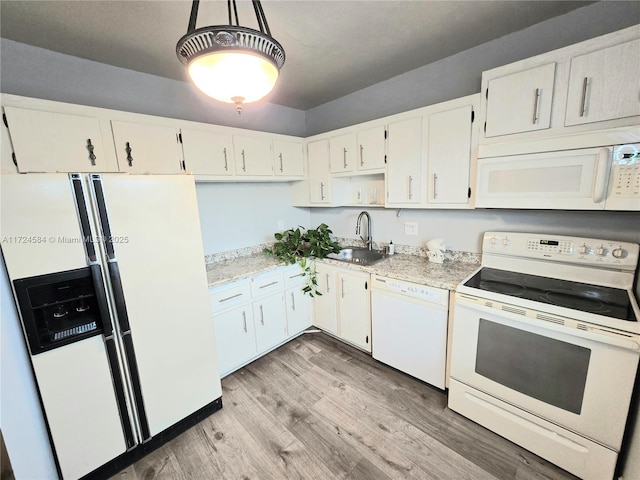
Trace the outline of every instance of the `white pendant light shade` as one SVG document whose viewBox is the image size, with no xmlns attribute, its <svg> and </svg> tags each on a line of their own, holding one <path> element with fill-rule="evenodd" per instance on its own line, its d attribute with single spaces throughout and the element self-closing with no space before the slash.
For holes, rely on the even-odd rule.
<svg viewBox="0 0 640 480">
<path fill-rule="evenodd" d="M 189 63 L 188 72 L 195 85 L 207 95 L 219 101 L 230 103 L 238 103 L 238 98 L 242 98 L 241 102 L 248 103 L 257 101 L 263 98 L 271 92 L 277 80 L 279 72 L 275 65 L 262 56 L 240 51 L 221 51 L 202 55 L 194 59 Z"/>
<path fill-rule="evenodd" d="M 283 48 L 271 35 L 260 1 L 252 0 L 252 2 L 260 31 L 238 25 L 236 0 L 228 0 L 227 5 L 229 25 L 212 26 L 195 29 L 199 0 L 193 0 L 187 33 L 176 44 L 176 53 L 181 62 L 187 66 L 189 74 L 194 84 L 207 95 L 219 101 L 236 104 L 238 113 L 242 113 L 242 104 L 258 101 L 270 93 L 275 85 L 285 60 L 285 54 Z M 235 15 L 235 24 L 231 23 Z"/>
</svg>

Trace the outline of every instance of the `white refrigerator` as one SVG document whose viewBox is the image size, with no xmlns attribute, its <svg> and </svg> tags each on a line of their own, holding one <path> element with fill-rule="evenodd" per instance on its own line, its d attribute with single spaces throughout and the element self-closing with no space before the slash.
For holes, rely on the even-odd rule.
<svg viewBox="0 0 640 480">
<path fill-rule="evenodd" d="M 115 472 L 222 406 L 213 322 L 211 318 L 197 204 L 193 177 L 188 175 L 62 174 L 1 175 L 0 180 L 0 236 L 3 257 L 12 287 L 59 473 L 65 479 Z"/>
</svg>

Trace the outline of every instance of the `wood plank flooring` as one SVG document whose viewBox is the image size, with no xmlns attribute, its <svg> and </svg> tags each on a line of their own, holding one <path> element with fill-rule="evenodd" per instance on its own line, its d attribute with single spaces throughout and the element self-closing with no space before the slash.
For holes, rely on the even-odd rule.
<svg viewBox="0 0 640 480">
<path fill-rule="evenodd" d="M 369 356 L 321 333 L 303 335 L 222 380 L 224 408 L 115 476 L 113 480 L 187 480 L 198 479 L 287 480 L 291 479 L 310 480 L 464 479 L 473 480 L 563 480 L 575 477 L 448 409 L 445 393 L 375 361 Z"/>
</svg>

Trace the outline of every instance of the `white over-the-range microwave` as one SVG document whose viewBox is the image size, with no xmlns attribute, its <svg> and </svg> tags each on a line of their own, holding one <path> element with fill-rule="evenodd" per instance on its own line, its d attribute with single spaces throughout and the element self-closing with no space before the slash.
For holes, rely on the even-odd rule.
<svg viewBox="0 0 640 480">
<path fill-rule="evenodd" d="M 640 211 L 640 143 L 609 144 L 605 146 L 591 146 L 587 148 L 575 148 L 580 144 L 574 139 L 569 139 L 564 146 L 562 141 L 554 142 L 554 150 L 509 154 L 511 149 L 491 146 L 484 151 L 499 154 L 483 157 L 479 154 L 477 176 L 476 207 L 485 208 L 596 210 Z"/>
</svg>

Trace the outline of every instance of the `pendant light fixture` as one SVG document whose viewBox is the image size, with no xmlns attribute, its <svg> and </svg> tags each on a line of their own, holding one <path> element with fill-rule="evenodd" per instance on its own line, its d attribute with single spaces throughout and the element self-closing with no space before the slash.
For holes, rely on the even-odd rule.
<svg viewBox="0 0 640 480">
<path fill-rule="evenodd" d="M 187 66 L 189 75 L 195 85 L 207 95 L 219 101 L 236 104 L 237 111 L 241 114 L 243 104 L 257 101 L 269 94 L 275 85 L 281 68 L 285 60 L 285 54 L 283 48 L 271 35 L 263 9 L 259 0 L 252 1 L 260 31 L 239 25 L 236 0 L 227 0 L 228 20 L 230 24 L 195 28 L 199 4 L 199 0 L 193 0 L 187 33 L 177 42 L 176 53 L 181 62 Z"/>
</svg>

